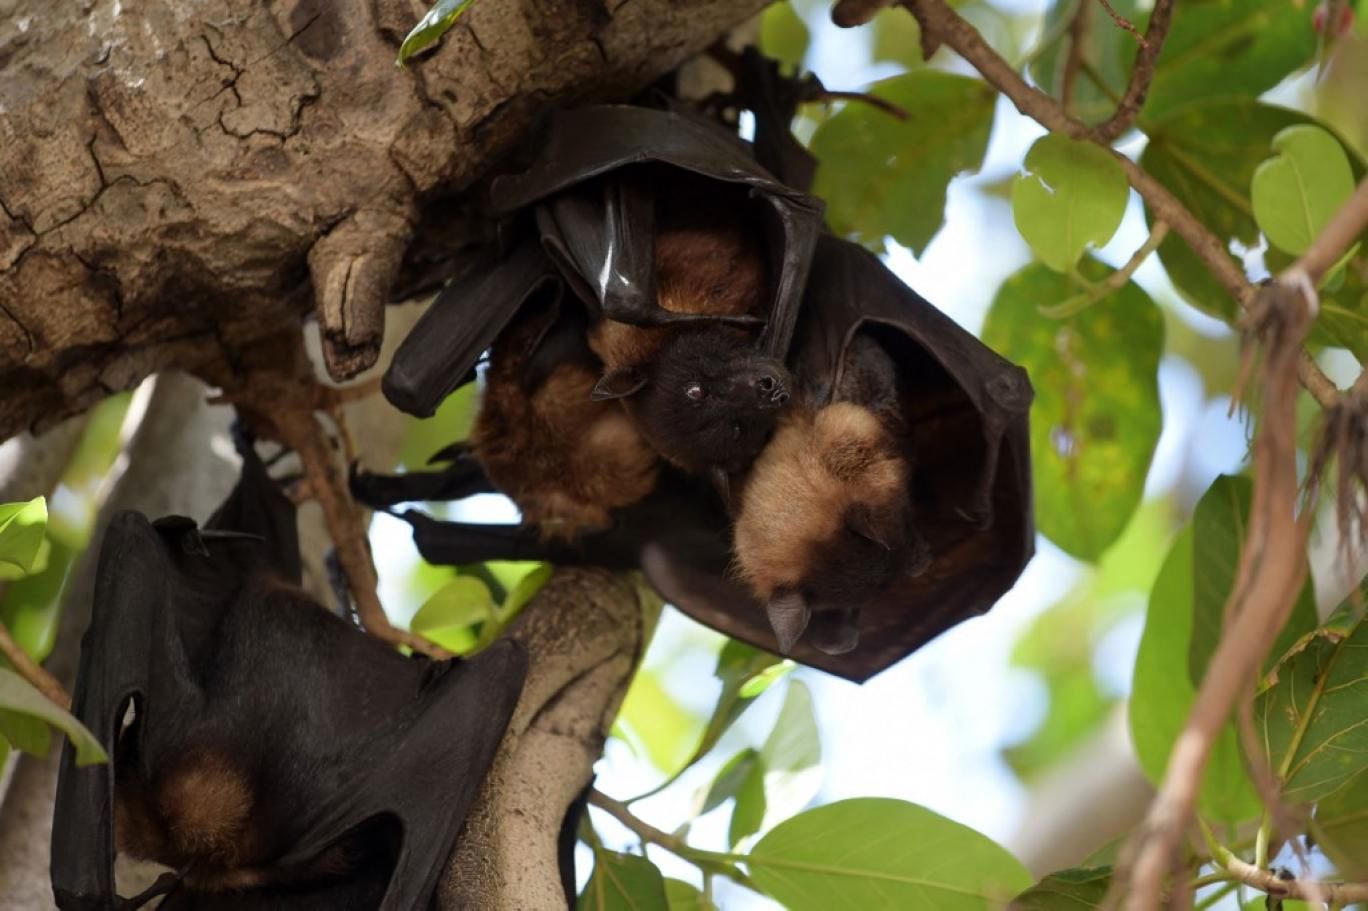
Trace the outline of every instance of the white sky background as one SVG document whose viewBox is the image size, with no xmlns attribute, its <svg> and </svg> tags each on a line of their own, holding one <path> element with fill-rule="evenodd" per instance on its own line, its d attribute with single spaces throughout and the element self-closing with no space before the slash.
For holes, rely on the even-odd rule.
<svg viewBox="0 0 1368 911">
<path fill-rule="evenodd" d="M 887 796 L 917 802 L 1005 843 L 1021 825 L 1027 792 L 999 755 L 1003 746 L 1027 737 L 1047 712 L 1045 689 L 1032 674 L 1008 667 L 1017 637 L 1034 617 L 1071 589 L 1087 569 L 1040 538 L 1037 555 L 1013 590 L 988 614 L 960 625 L 861 687 L 808 669 L 796 673 L 812 689 L 822 737 L 824 783 L 816 803 L 858 796 Z M 1000 282 L 1027 262 L 1030 254 L 1013 226 L 1009 201 L 979 189 L 1013 174 L 1042 129 L 1002 99 L 982 173 L 957 179 L 950 187 L 945 226 L 919 259 L 903 248 L 893 248 L 886 261 L 906 282 L 965 327 L 977 333 Z M 1147 497 L 1179 486 L 1198 493 L 1219 473 L 1235 470 L 1246 456 L 1246 428 L 1227 417 L 1224 403 L 1208 403 L 1200 375 L 1182 359 L 1166 357 L 1159 373 L 1165 427 L 1147 484 Z M 634 807 L 641 818 L 669 831 L 686 818 L 696 794 L 741 744 L 761 744 L 784 697 L 782 683 L 762 697 L 712 755 L 675 787 Z M 658 665 L 664 655 L 673 663 L 661 677 L 678 702 L 706 717 L 719 688 L 712 674 L 714 648 L 679 651 L 681 637 L 703 643 L 719 638 L 670 610 L 664 619 L 647 660 Z M 837 30 L 823 19 L 812 22 L 813 42 L 807 61 L 830 89 L 855 90 L 898 70 L 886 64 L 870 65 L 866 32 Z M 406 527 L 378 515 L 372 534 L 386 604 L 403 604 L 397 587 L 414 558 Z M 649 789 L 662 775 L 615 741 L 597 767 L 597 788 L 624 799 Z M 1126 693 L 1142 623 L 1138 616 L 1107 638 L 1095 663 L 1101 685 L 1112 693 Z M 1148 235 L 1135 197 L 1121 227 L 1100 258 L 1119 267 Z M 729 804 L 694 823 L 688 839 L 699 848 L 725 851 Z M 1135 277 L 1157 301 L 1170 304 L 1176 296 L 1153 257 Z M 718 880 L 716 897 L 724 911 L 777 907 Z M 608 846 L 634 850 L 636 839 L 597 810 L 593 817 Z M 669 875 L 698 882 L 697 869 L 654 847 L 649 855 Z M 1180 304 L 1184 318 L 1204 333 L 1226 333 L 1221 325 Z M 508 521 L 510 513 L 480 506 L 480 521 Z M 1027 12 L 1044 10 L 1043 0 L 996 4 Z M 581 882 L 591 864 L 581 846 Z"/>
</svg>

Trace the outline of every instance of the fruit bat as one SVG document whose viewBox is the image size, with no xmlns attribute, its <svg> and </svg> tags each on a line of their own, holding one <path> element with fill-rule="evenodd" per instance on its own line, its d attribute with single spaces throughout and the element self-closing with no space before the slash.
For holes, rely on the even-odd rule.
<svg viewBox="0 0 1368 911">
<path fill-rule="evenodd" d="M 1027 414 L 1032 394 L 1025 372 L 997 355 L 902 283 L 878 259 L 857 245 L 826 234 L 816 245 L 788 365 L 803 399 L 793 415 L 818 415 L 828 409 L 860 415 L 852 424 L 837 423 L 834 440 L 865 434 L 871 452 L 894 468 L 893 494 L 884 499 L 850 496 L 831 525 L 813 518 L 812 526 L 832 533 L 791 538 L 792 552 L 773 559 L 796 568 L 778 588 L 779 604 L 768 603 L 738 568 L 732 530 L 747 526 L 750 511 L 787 509 L 800 499 L 781 483 L 768 495 L 752 485 L 771 448 L 783 443 L 784 423 L 741 489 L 735 517 L 703 478 L 663 466 L 649 494 L 612 512 L 612 527 L 571 541 L 549 541 L 528 527 L 441 522 L 413 509 L 404 512 L 419 550 L 429 562 L 460 564 L 495 559 L 528 559 L 642 569 L 664 598 L 702 623 L 764 649 L 787 652 L 798 661 L 858 681 L 888 667 L 949 627 L 986 610 L 1011 586 L 1034 551 Z M 481 483 L 478 462 L 468 459 L 441 472 L 390 478 L 358 477 L 357 495 L 379 507 L 415 498 L 441 483 L 447 492 L 473 492 Z M 829 514 L 831 501 L 818 497 L 807 502 Z M 850 503 L 873 507 L 847 514 Z M 794 589 L 804 596 L 800 607 L 790 596 Z M 415 494 L 404 496 L 407 477 Z"/>
<path fill-rule="evenodd" d="M 531 300 L 563 290 L 587 310 L 590 345 L 600 359 L 602 375 L 590 393 L 596 400 L 619 399 L 645 439 L 666 459 L 690 471 L 735 470 L 757 452 L 790 396 L 784 363 L 813 245 L 821 229 L 821 203 L 776 181 L 754 159 L 748 146 L 717 124 L 687 112 L 605 104 L 552 114 L 533 147 L 540 150 L 525 173 L 497 178 L 491 188 L 493 210 L 521 223 L 522 234 L 505 257 L 446 287 L 401 345 L 384 379 L 384 394 L 400 409 L 426 417 L 455 386 L 469 380 L 476 362 Z"/>
<path fill-rule="evenodd" d="M 70 744 L 62 755 L 53 824 L 51 874 L 57 905 L 64 911 L 136 908 L 160 894 L 164 909 L 319 909 L 407 911 L 426 907 L 519 696 L 526 669 L 525 650 L 514 641 L 499 642 L 472 659 L 437 662 L 402 655 L 314 603 L 302 590 L 294 510 L 247 446 L 241 478 L 227 501 L 202 528 L 180 516 L 150 521 L 137 512 L 122 512 L 112 520 L 101 545 L 91 623 L 84 635 L 72 709 L 112 756 L 111 765 L 77 768 Z M 133 900 L 118 897 L 112 871 L 116 849 L 158 862 L 175 869 Z"/>
</svg>

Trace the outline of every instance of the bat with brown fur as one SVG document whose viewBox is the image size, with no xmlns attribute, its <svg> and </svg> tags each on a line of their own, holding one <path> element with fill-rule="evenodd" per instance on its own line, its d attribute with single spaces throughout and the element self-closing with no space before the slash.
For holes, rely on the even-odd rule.
<svg viewBox="0 0 1368 911">
<path fill-rule="evenodd" d="M 56 905 L 64 911 L 124 911 L 163 895 L 162 909 L 405 911 L 426 907 L 519 695 L 527 667 L 521 645 L 501 641 L 467 662 L 405 657 L 319 606 L 298 588 L 300 570 L 293 508 L 247 447 L 242 476 L 231 497 L 201 530 L 190 519 L 171 517 L 151 522 L 136 512 L 116 515 L 102 541 L 92 621 L 84 636 L 73 711 L 108 750 L 112 764 L 78 768 L 69 744 L 62 756 L 53 825 L 51 872 Z M 113 871 L 116 850 L 173 868 L 153 888 L 130 900 L 118 896 Z"/>
</svg>

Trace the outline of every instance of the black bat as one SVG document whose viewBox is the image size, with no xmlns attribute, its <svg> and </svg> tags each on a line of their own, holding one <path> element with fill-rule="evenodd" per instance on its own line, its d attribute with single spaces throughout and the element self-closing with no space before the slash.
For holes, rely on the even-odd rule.
<svg viewBox="0 0 1368 911">
<path fill-rule="evenodd" d="M 626 106 L 598 106 L 553 114 L 535 146 L 539 151 L 527 172 L 494 181 L 492 207 L 504 215 L 531 211 L 535 225 L 506 258 L 445 288 L 400 347 L 383 383 L 388 399 L 406 412 L 427 416 L 453 388 L 469 379 L 476 361 L 532 300 L 560 284 L 587 309 L 590 346 L 599 359 L 602 375 L 590 391 L 595 400 L 620 399 L 648 443 L 668 460 L 690 471 L 736 471 L 758 451 L 790 395 L 783 365 L 813 244 L 820 230 L 821 203 L 776 181 L 755 160 L 749 147 L 711 121 L 687 113 Z"/>
<path fill-rule="evenodd" d="M 828 523 L 834 501 L 817 496 L 803 501 L 791 484 L 778 485 L 771 496 L 748 480 L 733 518 L 702 478 L 664 469 L 650 494 L 613 512 L 612 528 L 571 541 L 546 541 L 532 528 L 441 522 L 412 509 L 405 512 L 419 550 L 429 562 L 459 564 L 495 559 L 537 559 L 643 570 L 662 596 L 696 619 L 726 634 L 851 679 L 862 680 L 889 666 L 946 629 L 989 608 L 1013 583 L 1034 551 L 1027 415 L 1032 390 L 1023 370 L 1005 361 L 908 288 L 863 247 L 824 235 L 815 253 L 790 364 L 803 386 L 802 414 L 844 404 L 879 421 L 871 433 L 889 463 L 902 464 L 903 479 L 880 509 L 847 515 L 844 501 Z M 361 498 L 381 507 L 436 492 L 461 496 L 490 488 L 477 460 L 464 458 L 442 471 L 396 477 L 360 476 L 354 488 Z M 798 567 L 793 577 L 765 592 L 737 571 L 733 532 L 755 522 L 788 552 L 756 559 Z M 815 511 L 812 531 L 784 537 L 764 512 L 787 512 L 797 503 Z M 769 448 L 755 465 L 762 473 Z M 783 442 L 784 426 L 771 446 Z"/>
<path fill-rule="evenodd" d="M 318 909 L 407 911 L 426 907 L 517 701 L 526 671 L 526 652 L 518 642 L 499 642 L 471 660 L 439 662 L 403 656 L 316 604 L 298 588 L 300 566 L 293 505 L 278 490 L 248 446 L 235 491 L 203 528 L 179 516 L 150 521 L 137 512 L 123 512 L 113 519 L 102 542 L 91 623 L 83 638 L 73 711 L 107 749 L 113 764 L 77 769 L 69 744 L 62 756 L 53 826 L 51 872 L 56 903 L 64 911 L 134 909 L 162 893 L 164 909 Z M 119 898 L 112 873 L 116 849 L 158 862 L 175 869 L 136 899 Z"/>
</svg>

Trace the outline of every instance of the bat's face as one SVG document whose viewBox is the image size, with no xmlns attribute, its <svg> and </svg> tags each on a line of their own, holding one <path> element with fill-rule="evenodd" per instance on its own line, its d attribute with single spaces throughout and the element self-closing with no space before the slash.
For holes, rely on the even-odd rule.
<svg viewBox="0 0 1368 911">
<path fill-rule="evenodd" d="M 716 467 L 732 473 L 748 466 L 770 437 L 777 418 L 791 400 L 791 378 L 782 363 L 757 353 L 748 339 L 730 330 L 716 329 L 681 333 L 671 340 L 645 372 L 645 383 L 630 404 L 643 434 L 664 457 L 686 469 L 701 472 Z"/>
</svg>

